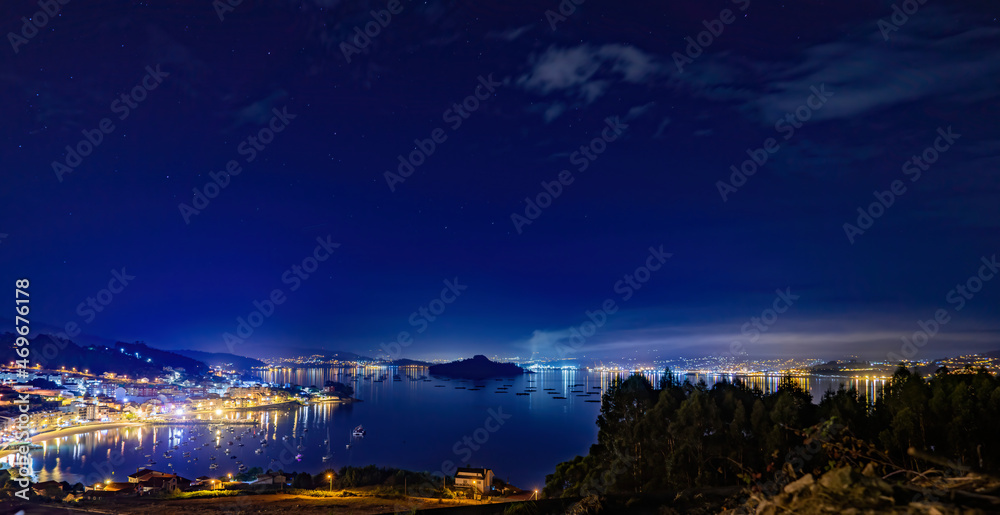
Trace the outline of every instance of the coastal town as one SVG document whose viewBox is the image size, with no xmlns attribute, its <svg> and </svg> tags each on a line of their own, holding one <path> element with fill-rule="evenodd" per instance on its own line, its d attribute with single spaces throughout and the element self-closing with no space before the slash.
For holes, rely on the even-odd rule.
<svg viewBox="0 0 1000 515">
<path fill-rule="evenodd" d="M 108 372 L 96 377 L 87 370 L 43 370 L 37 367 L 28 373 L 26 382 L 22 372 L 0 368 L 0 448 L 10 446 L 19 441 L 14 437 L 26 427 L 33 440 L 50 437 L 49 433 L 67 429 L 82 430 L 91 425 L 115 423 L 173 423 L 187 421 L 211 421 L 233 411 L 300 405 L 310 402 L 350 402 L 352 390 L 341 384 L 322 386 L 265 385 L 260 382 L 243 380 L 240 374 L 217 367 L 211 375 L 197 379 L 181 377 L 183 372 L 164 367 L 164 374 L 154 377 L 131 377 Z M 27 399 L 32 409 L 26 412 L 26 424 L 16 403 L 17 399 Z"/>
</svg>

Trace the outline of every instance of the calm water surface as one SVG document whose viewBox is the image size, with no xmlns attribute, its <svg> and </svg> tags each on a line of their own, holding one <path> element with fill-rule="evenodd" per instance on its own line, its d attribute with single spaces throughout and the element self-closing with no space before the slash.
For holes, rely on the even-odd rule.
<svg viewBox="0 0 1000 515">
<path fill-rule="evenodd" d="M 33 452 L 33 467 L 39 479 L 91 483 L 108 479 L 127 481 L 126 476 L 141 467 L 175 472 L 187 478 L 238 472 L 238 461 L 247 466 L 317 473 L 325 469 L 372 464 L 452 474 L 454 466 L 489 467 L 497 476 L 523 488 L 540 488 L 558 463 L 586 453 L 596 439 L 600 396 L 615 374 L 556 369 L 504 380 L 449 380 L 426 377 L 426 368 L 369 368 L 361 369 L 314 368 L 260 372 L 262 381 L 322 386 L 327 379 L 353 385 L 359 404 L 320 403 L 302 407 L 231 414 L 219 418 L 259 420 L 258 426 L 199 426 L 168 426 L 112 429 L 70 436 L 46 442 L 43 449 Z M 827 388 L 836 388 L 842 379 L 811 378 L 802 381 L 817 401 Z M 775 387 L 779 378 L 751 378 L 747 381 L 767 391 Z M 857 388 L 875 393 L 879 383 L 860 381 Z M 367 434 L 362 438 L 351 437 L 353 427 L 364 425 Z M 686 376 L 694 382 L 702 378 L 710 384 L 723 378 L 713 376 Z M 660 374 L 649 374 L 651 380 L 658 381 Z M 163 455 L 177 446 L 168 459 Z M 520 396 L 529 388 L 536 391 Z"/>
</svg>

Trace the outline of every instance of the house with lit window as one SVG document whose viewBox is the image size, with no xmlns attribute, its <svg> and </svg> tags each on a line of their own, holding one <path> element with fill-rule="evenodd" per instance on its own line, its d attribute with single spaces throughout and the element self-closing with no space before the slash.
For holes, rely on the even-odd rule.
<svg viewBox="0 0 1000 515">
<path fill-rule="evenodd" d="M 494 475 L 491 469 L 485 468 L 465 468 L 461 467 L 457 469 L 455 476 L 455 488 L 468 488 L 480 494 L 486 494 L 492 490 L 492 484 Z"/>
</svg>

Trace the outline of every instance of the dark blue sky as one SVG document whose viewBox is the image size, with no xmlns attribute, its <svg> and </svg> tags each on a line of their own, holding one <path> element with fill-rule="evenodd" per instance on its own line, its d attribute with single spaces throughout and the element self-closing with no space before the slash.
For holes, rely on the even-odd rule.
<svg viewBox="0 0 1000 515">
<path fill-rule="evenodd" d="M 68 2 L 53 19 L 34 18 L 37 34 L 20 19 L 40 10 L 38 3 L 18 0 L 1 7 L 6 46 L 0 52 L 1 264 L 12 297 L 14 278 L 30 277 L 33 322 L 38 328 L 76 323 L 85 334 L 180 348 L 262 355 L 308 347 L 375 353 L 407 330 L 396 356 L 424 358 L 492 354 L 611 358 L 727 354 L 734 340 L 749 356 L 885 357 L 941 308 L 949 320 L 916 354 L 918 358 L 1000 348 L 1000 284 L 980 262 L 998 253 L 1000 31 L 996 11 L 975 3 L 924 3 L 904 20 L 891 3 L 715 1 L 655 7 L 646 2 L 584 2 L 560 19 L 558 2 L 429 2 L 245 1 L 219 15 L 211 2 Z M 284 299 L 251 335 L 229 346 L 223 341 L 276 288 Z M 848 228 L 895 180 L 899 192 L 862 233 Z M 569 338 L 608 298 L 616 311 L 583 343 Z M 649 260 L 651 246 L 670 254 L 637 290 L 623 281 Z M 134 278 L 119 293 L 98 295 L 122 268 Z M 311 263 L 318 237 L 339 244 L 328 259 Z M 751 156 L 768 159 L 748 177 L 730 177 Z M 525 207 L 527 197 L 546 204 L 544 182 L 559 195 L 539 213 Z M 799 297 L 772 319 L 778 289 Z M 387 179 L 412 152 L 413 173 Z M 67 145 L 89 154 L 68 169 Z M 395 9 L 382 27 L 369 12 Z M 295 278 L 293 264 L 316 270 Z M 215 196 L 205 205 L 192 189 Z M 231 160 L 239 175 L 221 174 Z M 208 186 L 214 174 L 226 187 Z"/>
</svg>

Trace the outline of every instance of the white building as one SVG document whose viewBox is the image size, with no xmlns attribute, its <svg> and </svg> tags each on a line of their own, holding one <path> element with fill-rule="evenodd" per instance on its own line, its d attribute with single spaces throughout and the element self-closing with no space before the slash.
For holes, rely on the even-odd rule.
<svg viewBox="0 0 1000 515">
<path fill-rule="evenodd" d="M 469 488 L 481 494 L 486 494 L 492 490 L 492 484 L 494 475 L 491 469 L 483 468 L 463 468 L 461 467 L 457 469 L 455 476 L 455 484 L 456 488 Z"/>
</svg>

